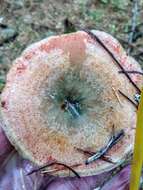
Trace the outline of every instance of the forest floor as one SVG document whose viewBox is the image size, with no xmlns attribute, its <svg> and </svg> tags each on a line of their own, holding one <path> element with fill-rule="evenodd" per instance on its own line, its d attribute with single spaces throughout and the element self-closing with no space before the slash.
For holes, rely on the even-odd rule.
<svg viewBox="0 0 143 190">
<path fill-rule="evenodd" d="M 58 0 L 0 0 L 0 92 L 3 87 L 5 82 L 6 74 L 11 66 L 13 60 L 20 55 L 23 50 L 30 44 L 37 41 L 49 36 L 64 33 L 68 33 L 77 30 L 79 26 L 79 28 L 83 28 L 103 30 L 110 33 L 117 38 L 133 57 L 135 57 L 143 66 L 143 0 L 132 0 L 134 1 L 126 0 Z"/>
</svg>

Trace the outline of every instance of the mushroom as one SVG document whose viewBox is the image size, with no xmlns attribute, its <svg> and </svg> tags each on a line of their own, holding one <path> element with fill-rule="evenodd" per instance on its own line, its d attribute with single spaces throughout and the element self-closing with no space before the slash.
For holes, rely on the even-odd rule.
<svg viewBox="0 0 143 190">
<path fill-rule="evenodd" d="M 2 117 L 4 122 L 3 129 L 10 141 L 20 153 L 23 157 L 28 159 L 40 166 L 51 161 L 61 162 L 70 166 L 75 166 L 74 169 L 82 176 L 95 175 L 112 169 L 118 166 L 133 149 L 134 135 L 135 130 L 137 105 L 133 97 L 139 92 L 143 82 L 143 76 L 139 74 L 128 73 L 118 73 L 122 70 L 132 70 L 141 71 L 139 64 L 132 58 L 128 56 L 118 41 L 110 35 L 102 31 L 92 30 L 91 32 L 81 31 L 73 33 L 50 37 L 30 45 L 14 63 L 7 76 L 7 81 L 1 97 Z M 124 137 L 106 151 L 103 156 L 110 159 L 111 163 L 101 157 L 86 166 L 85 162 L 90 156 L 78 150 L 87 150 L 90 152 L 98 152 L 107 146 L 113 134 L 118 134 L 121 130 L 124 131 Z M 65 176 L 74 175 L 70 171 L 57 165 L 53 165 L 49 168 L 53 175 Z M 120 66 L 116 63 L 119 62 Z"/>
</svg>

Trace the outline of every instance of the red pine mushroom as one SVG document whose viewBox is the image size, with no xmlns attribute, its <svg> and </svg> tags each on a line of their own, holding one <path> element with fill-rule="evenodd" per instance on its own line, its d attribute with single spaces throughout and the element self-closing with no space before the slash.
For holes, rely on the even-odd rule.
<svg viewBox="0 0 143 190">
<path fill-rule="evenodd" d="M 79 31 L 74 33 L 50 37 L 39 42 L 33 44 L 24 51 L 20 57 L 15 60 L 13 65 L 8 74 L 6 85 L 1 97 L 2 115 L 5 124 L 3 128 L 10 141 L 23 156 L 40 166 L 50 161 L 55 161 L 64 163 L 70 166 L 75 165 L 74 169 L 82 176 L 97 174 L 110 170 L 118 165 L 125 159 L 127 154 L 132 151 L 136 121 L 136 107 L 134 96 L 142 86 L 143 78 L 140 74 L 131 74 L 119 73 L 121 69 L 112 56 L 114 56 L 125 70 L 134 70 L 141 71 L 139 64 L 132 58 L 128 56 L 118 41 L 110 35 L 104 32 L 93 30 L 92 33 L 83 31 Z M 108 143 L 113 133 L 113 127 L 115 135 L 123 129 L 125 136 L 107 151 L 104 157 L 108 157 L 113 163 L 105 161 L 100 157 L 95 161 L 87 165 L 85 163 L 89 156 L 78 149 L 87 150 L 93 152 L 101 151 Z M 62 169 L 58 166 L 51 166 L 51 170 L 55 171 L 52 175 L 67 176 L 72 175 L 66 168 Z M 101 45 L 97 39 L 101 41 L 109 51 L 109 52 Z M 131 99 L 134 103 L 128 101 L 124 94 Z"/>
</svg>

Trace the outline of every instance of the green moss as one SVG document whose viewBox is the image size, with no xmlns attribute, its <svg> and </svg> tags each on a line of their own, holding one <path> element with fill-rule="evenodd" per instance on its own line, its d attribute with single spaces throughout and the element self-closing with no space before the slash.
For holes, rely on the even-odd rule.
<svg viewBox="0 0 143 190">
<path fill-rule="evenodd" d="M 101 3 L 107 4 L 109 1 L 110 0 L 100 0 Z"/>
<path fill-rule="evenodd" d="M 89 10 L 88 14 L 90 18 L 96 21 L 100 21 L 104 15 L 104 10 L 102 9 L 98 9 L 96 10 Z"/>
<path fill-rule="evenodd" d="M 122 0 L 110 0 L 110 2 L 114 8 L 121 9 L 123 9 L 124 10 L 128 4 L 128 1 Z"/>
<path fill-rule="evenodd" d="M 117 30 L 117 29 L 116 25 L 111 23 L 109 26 L 109 29 L 111 34 L 115 34 Z"/>
</svg>

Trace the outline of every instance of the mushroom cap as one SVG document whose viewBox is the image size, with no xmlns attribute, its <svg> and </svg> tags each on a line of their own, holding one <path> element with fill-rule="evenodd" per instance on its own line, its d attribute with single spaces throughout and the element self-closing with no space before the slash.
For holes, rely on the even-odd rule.
<svg viewBox="0 0 143 190">
<path fill-rule="evenodd" d="M 134 135 L 136 123 L 136 108 L 120 94 L 118 92 L 119 89 L 132 99 L 137 92 L 133 85 L 132 85 L 124 74 L 119 74 L 120 69 L 108 53 L 97 41 L 93 39 L 85 31 L 80 31 L 73 33 L 50 37 L 29 46 L 14 63 L 7 76 L 7 82 L 1 97 L 2 115 L 5 124 L 3 128 L 10 141 L 22 155 L 40 166 L 50 161 L 56 161 L 64 163 L 71 166 L 72 165 L 81 164 L 74 168 L 81 176 L 85 176 L 97 174 L 110 170 L 120 164 L 133 149 Z M 102 31 L 92 30 L 98 37 L 114 55 L 124 68 L 126 70 L 136 70 L 141 71 L 139 64 L 132 58 L 128 56 L 118 41 L 110 35 Z M 107 152 L 107 156 L 111 158 L 117 164 L 113 164 L 99 159 L 89 165 L 85 165 L 85 161 L 89 156 L 78 151 L 76 148 L 81 148 L 95 152 L 106 146 L 113 132 L 113 126 L 116 133 L 123 129 L 125 134 L 123 138 Z M 59 168 L 59 170 L 54 172 L 53 175 L 65 176 L 74 175 L 66 169 L 61 169 L 57 166 L 51 166 L 50 170 Z M 143 80 L 141 75 L 135 75 L 131 74 L 130 77 L 141 89 Z"/>
</svg>

